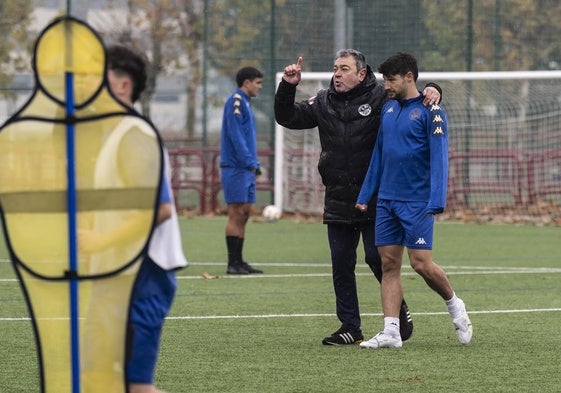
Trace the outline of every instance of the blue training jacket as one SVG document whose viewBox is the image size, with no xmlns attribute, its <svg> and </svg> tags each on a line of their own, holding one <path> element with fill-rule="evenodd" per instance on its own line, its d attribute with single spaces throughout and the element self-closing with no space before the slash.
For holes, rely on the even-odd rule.
<svg viewBox="0 0 561 393">
<path fill-rule="evenodd" d="M 220 166 L 237 168 L 254 169 L 259 167 L 257 155 L 256 129 L 254 117 L 250 103 L 250 97 L 242 90 L 238 88 L 235 92 L 230 95 L 226 101 L 224 107 L 221 136 Z"/>
<path fill-rule="evenodd" d="M 402 201 L 427 202 L 427 213 L 437 214 L 443 212 L 446 201 L 448 170 L 448 139 L 447 120 L 445 111 L 438 104 L 425 106 L 422 97 L 421 93 L 417 98 L 388 101 L 382 109 L 382 117 L 378 136 L 367 173 L 356 203 L 367 204 L 377 190 L 379 199 Z"/>
</svg>

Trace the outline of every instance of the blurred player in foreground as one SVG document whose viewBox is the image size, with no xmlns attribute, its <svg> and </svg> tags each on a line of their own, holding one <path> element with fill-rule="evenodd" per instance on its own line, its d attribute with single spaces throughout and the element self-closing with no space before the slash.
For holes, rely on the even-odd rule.
<svg viewBox="0 0 561 393">
<path fill-rule="evenodd" d="M 154 393 L 163 392 L 154 386 L 154 374 L 158 356 L 161 333 L 165 318 L 170 310 L 177 288 L 175 270 L 186 267 L 187 263 L 182 250 L 181 237 L 170 184 L 170 171 L 168 154 L 164 151 L 165 164 L 157 215 L 157 224 L 150 242 L 147 257 L 143 260 L 138 273 L 131 301 L 130 323 L 132 328 L 132 346 L 129 360 L 127 364 L 127 375 L 130 393 Z M 109 86 L 112 92 L 124 103 L 130 106 L 137 100 L 145 87 L 146 77 L 146 64 L 143 57 L 129 48 L 118 45 L 108 47 L 107 53 Z"/>
</svg>

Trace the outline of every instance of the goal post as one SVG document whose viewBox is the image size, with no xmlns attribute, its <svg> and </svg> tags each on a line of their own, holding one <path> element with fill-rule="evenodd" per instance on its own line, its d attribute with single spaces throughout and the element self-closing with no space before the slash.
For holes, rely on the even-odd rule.
<svg viewBox="0 0 561 393">
<path fill-rule="evenodd" d="M 319 214 L 323 209 L 323 186 L 317 170 L 317 162 L 321 149 L 319 145 L 319 140 L 317 128 L 306 130 L 290 130 L 275 123 L 275 180 L 274 203 L 282 212 L 296 213 L 301 212 Z M 301 81 L 297 90 L 296 100 L 300 101 L 314 96 L 318 90 L 328 87 L 333 74 L 329 72 L 303 72 Z M 283 73 L 276 73 L 276 87 L 280 83 Z M 302 195 L 300 203 L 294 201 L 293 196 Z M 317 155 L 315 163 L 309 162 L 315 153 Z"/>
<path fill-rule="evenodd" d="M 491 220 L 498 216 L 518 221 L 531 221 L 544 224 L 561 222 L 561 71 L 515 71 L 511 72 L 427 72 L 419 74 L 418 86 L 420 90 L 428 82 L 437 82 L 443 90 L 443 105 L 447 112 L 449 133 L 449 181 L 446 212 L 442 217 L 468 220 L 472 215 L 478 220 Z M 316 166 L 321 150 L 317 129 L 303 130 L 290 130 L 276 124 L 275 135 L 275 205 L 285 213 L 322 214 L 324 189 Z M 316 95 L 318 90 L 329 87 L 332 72 L 304 72 L 297 90 L 296 100 L 301 101 Z M 276 73 L 276 85 L 280 82 L 283 73 Z M 376 74 L 379 83 L 383 83 L 382 75 Z"/>
</svg>

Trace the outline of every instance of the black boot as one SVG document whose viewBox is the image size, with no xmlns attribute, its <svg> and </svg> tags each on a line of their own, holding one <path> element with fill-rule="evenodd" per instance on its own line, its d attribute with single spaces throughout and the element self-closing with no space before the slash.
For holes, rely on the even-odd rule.
<svg viewBox="0 0 561 393">
<path fill-rule="evenodd" d="M 234 262 L 232 263 L 228 263 L 227 272 L 227 274 L 234 275 L 246 275 L 250 273 L 245 267 L 242 263 L 238 262 Z"/>
<path fill-rule="evenodd" d="M 261 274 L 264 272 L 261 270 L 253 268 L 250 264 L 249 264 L 243 260 L 243 248 L 244 238 L 238 238 L 239 240 L 239 258 L 242 262 L 242 265 L 244 269 L 248 271 L 249 274 Z"/>
<path fill-rule="evenodd" d="M 405 300 L 402 300 L 399 317 L 400 321 L 400 333 L 402 341 L 408 340 L 411 336 L 413 332 L 413 323 L 412 318 Z"/>
<path fill-rule="evenodd" d="M 232 236 L 226 236 L 226 240 L 228 255 L 228 259 L 227 274 L 244 275 L 249 274 L 249 270 L 245 268 L 242 262 L 241 255 L 241 245 L 238 237 Z"/>
</svg>

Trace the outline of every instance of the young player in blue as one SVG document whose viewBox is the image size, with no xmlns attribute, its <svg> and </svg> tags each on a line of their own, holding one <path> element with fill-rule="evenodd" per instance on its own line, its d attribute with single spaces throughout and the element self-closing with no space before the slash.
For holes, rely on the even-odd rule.
<svg viewBox="0 0 561 393">
<path fill-rule="evenodd" d="M 164 393 L 154 386 L 154 376 L 163 324 L 172 304 L 177 289 L 175 270 L 188 266 L 182 249 L 181 236 L 170 183 L 171 171 L 167 151 L 164 150 L 164 171 L 162 175 L 156 224 L 148 248 L 148 254 L 142 262 L 138 272 L 131 298 L 131 308 L 129 317 L 130 343 L 130 354 L 126 367 L 127 380 L 130 393 Z M 120 45 L 114 45 L 107 49 L 108 77 L 110 88 L 114 95 L 130 107 L 138 99 L 145 86 L 146 74 L 146 65 L 143 57 L 131 49 Z M 118 161 L 125 163 L 129 156 L 124 148 L 119 149 Z M 134 132 L 128 132 L 123 138 L 129 137 Z M 122 146 L 139 146 L 130 143 Z"/>
<path fill-rule="evenodd" d="M 256 269 L 243 260 L 243 245 L 245 237 L 245 230 L 251 211 L 252 204 L 256 203 L 255 177 L 260 174 L 259 164 L 257 154 L 257 146 L 255 121 L 250 102 L 251 98 L 256 96 L 262 87 L 263 75 L 260 71 L 252 67 L 244 67 L 238 71 L 236 77 L 237 89 L 227 98 L 224 107 L 221 135 L 220 158 L 221 175 L 224 197 L 228 207 L 228 219 L 225 231 L 228 259 L 227 274 L 242 274 L 263 273 L 263 270 Z"/>
<path fill-rule="evenodd" d="M 357 209 L 366 212 L 371 197 L 378 192 L 375 227 L 375 242 L 381 256 L 383 273 L 381 286 L 382 302 L 384 317 L 384 330 L 368 341 L 363 341 L 359 346 L 367 348 L 401 347 L 399 311 L 403 294 L 400 272 L 404 248 L 407 247 L 410 262 L 413 269 L 422 276 L 426 283 L 445 300 L 459 340 L 462 344 L 468 344 L 472 336 L 472 326 L 463 301 L 456 296 L 443 269 L 432 260 L 432 250 L 435 215 L 444 212 L 446 198 L 448 167 L 448 135 L 446 112 L 438 105 L 424 105 L 422 96 L 416 86 L 418 71 L 416 59 L 412 55 L 400 52 L 387 59 L 377 70 L 382 73 L 390 100 L 383 107 L 379 131 L 369 168 L 357 199 Z"/>
<path fill-rule="evenodd" d="M 169 164 L 166 151 L 166 171 L 162 177 L 162 182 L 159 200 L 158 222 L 149 245 L 148 255 L 142 263 L 138 272 L 131 300 L 130 322 L 131 330 L 131 343 L 130 358 L 127 363 L 127 378 L 130 383 L 130 392 L 160 392 L 154 385 L 154 377 L 163 323 L 171 308 L 177 288 L 175 270 L 186 266 L 187 264 L 182 252 L 176 213 L 169 180 Z"/>
</svg>

